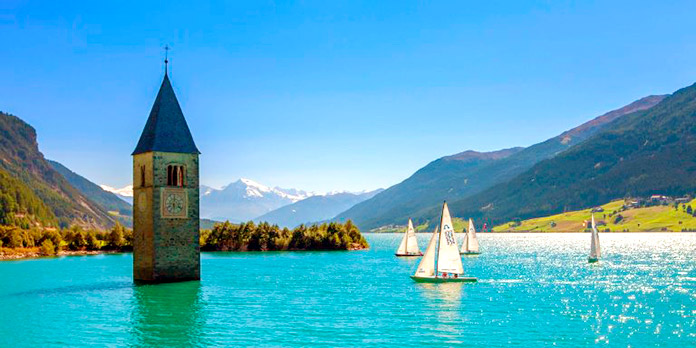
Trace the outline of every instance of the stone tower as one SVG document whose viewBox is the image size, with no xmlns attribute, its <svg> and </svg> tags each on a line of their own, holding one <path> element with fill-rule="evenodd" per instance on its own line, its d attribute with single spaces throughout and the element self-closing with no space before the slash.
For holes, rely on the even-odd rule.
<svg viewBox="0 0 696 348">
<path fill-rule="evenodd" d="M 134 234 L 133 273 L 135 282 L 170 282 L 200 279 L 199 210 L 199 152 L 195 144 L 166 72 L 164 78 L 144 129 L 133 155 L 133 216 Z"/>
</svg>

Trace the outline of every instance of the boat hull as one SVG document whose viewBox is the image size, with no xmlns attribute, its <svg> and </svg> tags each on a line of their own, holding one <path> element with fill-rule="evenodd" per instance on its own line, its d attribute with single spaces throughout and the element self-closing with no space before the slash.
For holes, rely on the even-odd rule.
<svg viewBox="0 0 696 348">
<path fill-rule="evenodd" d="M 414 281 L 420 283 L 440 283 L 463 282 L 477 282 L 477 278 L 471 277 L 446 278 L 440 277 L 424 277 L 410 276 Z"/>
<path fill-rule="evenodd" d="M 460 255 L 478 255 L 481 253 L 479 252 L 473 252 L 469 251 L 467 252 L 460 252 Z"/>
<path fill-rule="evenodd" d="M 588 263 L 595 263 L 599 261 L 599 259 L 597 258 L 588 258 Z"/>
<path fill-rule="evenodd" d="M 395 253 L 395 256 L 400 257 L 418 257 L 423 256 L 423 253 L 405 254 L 401 254 Z"/>
</svg>

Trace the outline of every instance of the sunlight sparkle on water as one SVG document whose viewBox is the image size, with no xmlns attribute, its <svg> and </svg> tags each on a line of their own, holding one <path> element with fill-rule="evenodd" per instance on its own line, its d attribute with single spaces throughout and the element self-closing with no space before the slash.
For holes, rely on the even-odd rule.
<svg viewBox="0 0 696 348">
<path fill-rule="evenodd" d="M 684 233 L 601 234 L 603 258 L 598 264 L 588 264 L 589 234 L 479 234 L 482 255 L 462 258 L 467 275 L 479 277 L 478 284 L 416 284 L 410 279 L 419 258 L 397 258 L 392 255 L 401 235 L 366 235 L 372 247 L 369 251 L 331 252 L 204 253 L 202 257 L 202 281 L 141 287 L 131 283 L 131 254 L 54 258 L 0 262 L 0 272 L 5 280 L 0 287 L 0 346 L 100 345 L 183 346 L 232 345 L 276 346 L 407 346 L 421 343 L 442 346 L 474 342 L 485 346 L 526 345 L 586 346 L 592 344 L 626 346 L 684 346 L 696 344 L 696 262 L 692 257 L 696 244 L 696 234 Z M 424 247 L 429 236 L 423 233 L 418 240 Z"/>
</svg>

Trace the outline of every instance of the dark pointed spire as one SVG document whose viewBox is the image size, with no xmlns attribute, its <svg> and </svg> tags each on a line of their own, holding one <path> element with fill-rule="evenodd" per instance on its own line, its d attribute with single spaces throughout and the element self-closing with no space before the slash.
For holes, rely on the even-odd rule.
<svg viewBox="0 0 696 348">
<path fill-rule="evenodd" d="M 195 144 L 166 72 L 163 81 L 142 134 L 135 150 L 132 155 L 153 151 L 181 153 L 191 153 L 200 154 Z"/>
</svg>

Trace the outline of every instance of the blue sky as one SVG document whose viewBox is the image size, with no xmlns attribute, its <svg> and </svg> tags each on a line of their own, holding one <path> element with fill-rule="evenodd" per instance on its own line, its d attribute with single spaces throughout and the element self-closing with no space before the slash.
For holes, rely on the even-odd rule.
<svg viewBox="0 0 696 348">
<path fill-rule="evenodd" d="M 370 189 L 394 185 L 434 159 L 469 149 L 485 151 L 537 143 L 598 115 L 650 94 L 670 93 L 696 81 L 696 32 L 693 28 L 694 2 L 587 1 L 577 2 L 548 1 L 420 2 L 396 1 L 198 2 L 194 5 L 165 2 L 34 1 L 3 1 L 0 6 L 0 109 L 17 115 L 37 128 L 41 152 L 97 183 L 121 187 L 131 182 L 131 153 L 138 139 L 163 76 L 163 45 L 171 45 L 171 79 L 200 151 L 203 183 L 219 187 L 244 176 L 269 185 L 324 191 Z"/>
</svg>

